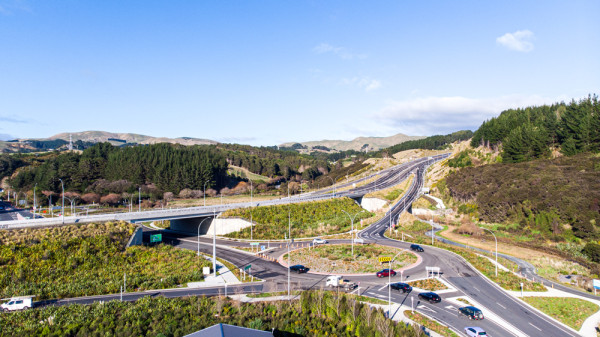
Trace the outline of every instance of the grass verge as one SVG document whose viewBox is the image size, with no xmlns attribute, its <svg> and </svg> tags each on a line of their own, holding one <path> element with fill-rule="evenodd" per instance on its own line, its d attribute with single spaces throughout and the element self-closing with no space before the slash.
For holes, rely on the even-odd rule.
<svg viewBox="0 0 600 337">
<path fill-rule="evenodd" d="M 420 313 L 409 311 L 411 310 L 405 310 L 404 315 L 415 322 L 422 326 L 426 327 L 428 329 L 444 336 L 455 337 L 460 337 L 456 333 L 447 327 L 420 314 Z"/>
<path fill-rule="evenodd" d="M 598 305 L 582 299 L 561 297 L 560 298 L 552 297 L 524 297 L 523 300 L 536 308 L 576 330 L 579 330 L 585 320 L 599 309 Z"/>
</svg>

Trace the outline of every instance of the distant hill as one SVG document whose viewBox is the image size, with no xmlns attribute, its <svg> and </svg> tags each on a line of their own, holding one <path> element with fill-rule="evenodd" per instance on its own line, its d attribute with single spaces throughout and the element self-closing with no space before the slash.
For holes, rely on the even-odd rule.
<svg viewBox="0 0 600 337">
<path fill-rule="evenodd" d="M 389 137 L 359 137 L 350 141 L 340 140 L 331 140 L 311 141 L 299 143 L 289 142 L 280 145 L 280 147 L 292 147 L 301 152 L 309 152 L 313 150 L 320 150 L 325 151 L 330 150 L 345 151 L 349 150 L 362 151 L 374 151 L 378 150 L 411 140 L 416 140 L 426 138 L 422 136 L 409 136 L 400 133 Z M 302 147 L 298 146 L 298 144 L 302 145 Z"/>
<path fill-rule="evenodd" d="M 55 140 L 60 139 L 68 141 L 71 135 L 73 142 L 80 140 L 86 142 L 91 142 L 95 143 L 100 142 L 110 142 L 115 144 L 113 145 L 121 145 L 125 143 L 150 144 L 163 143 L 176 143 L 184 145 L 195 145 L 218 144 L 218 142 L 212 140 L 187 137 L 172 138 L 160 137 L 155 137 L 130 133 L 114 133 L 103 131 L 82 131 L 84 132 L 62 133 L 50 137 L 46 140 Z"/>
</svg>

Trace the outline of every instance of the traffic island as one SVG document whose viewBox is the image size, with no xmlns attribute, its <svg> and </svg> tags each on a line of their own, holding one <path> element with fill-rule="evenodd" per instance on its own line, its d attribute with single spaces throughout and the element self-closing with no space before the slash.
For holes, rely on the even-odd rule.
<svg viewBox="0 0 600 337">
<path fill-rule="evenodd" d="M 354 259 L 352 256 L 352 248 L 350 244 L 327 244 L 311 248 L 304 248 L 291 251 L 290 264 L 293 265 L 301 264 L 310 269 L 309 273 L 324 274 L 340 274 L 344 275 L 357 274 L 372 274 L 382 269 L 391 267 L 389 261 L 395 256 L 394 262 L 392 263 L 391 268 L 397 270 L 411 268 L 420 263 L 421 258 L 409 251 L 386 246 L 372 244 L 362 245 L 354 245 Z M 286 253 L 279 258 L 279 262 L 286 267 L 288 266 L 288 254 Z"/>
</svg>

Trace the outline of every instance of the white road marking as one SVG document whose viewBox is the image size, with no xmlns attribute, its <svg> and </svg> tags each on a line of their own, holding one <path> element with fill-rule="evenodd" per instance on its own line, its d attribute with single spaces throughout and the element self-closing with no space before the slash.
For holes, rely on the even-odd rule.
<svg viewBox="0 0 600 337">
<path fill-rule="evenodd" d="M 447 309 L 455 309 L 453 306 L 449 305 L 449 306 L 444 307 Z"/>
<path fill-rule="evenodd" d="M 388 296 L 377 294 L 374 295 L 377 297 L 386 299 L 384 298 L 388 298 Z"/>
<path fill-rule="evenodd" d="M 474 289 L 480 292 L 481 292 L 477 287 L 473 286 Z"/>
<path fill-rule="evenodd" d="M 429 311 L 435 313 L 436 313 L 436 311 L 430 308 L 423 305 L 420 305 L 416 307 L 425 311 Z"/>
<path fill-rule="evenodd" d="M 529 324 L 540 331 L 543 331 L 541 329 L 531 323 L 529 323 Z"/>
<path fill-rule="evenodd" d="M 387 283 L 386 285 L 385 285 L 378 289 L 378 291 L 382 291 L 384 289 L 388 287 Z"/>
<path fill-rule="evenodd" d="M 507 308 L 499 303 L 497 301 L 496 304 L 500 306 L 504 309 L 506 310 Z"/>
</svg>

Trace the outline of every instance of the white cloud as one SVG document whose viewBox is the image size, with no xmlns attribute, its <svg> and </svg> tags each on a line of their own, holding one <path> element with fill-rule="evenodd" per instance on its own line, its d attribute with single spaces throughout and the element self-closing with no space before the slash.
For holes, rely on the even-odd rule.
<svg viewBox="0 0 600 337">
<path fill-rule="evenodd" d="M 497 38 L 496 37 L 496 42 L 501 45 L 509 49 L 521 52 L 529 52 L 533 50 L 535 45 L 530 41 L 534 39 L 534 33 L 528 30 L 521 30 L 513 33 L 507 33 Z"/>
<path fill-rule="evenodd" d="M 380 81 L 375 79 L 366 78 L 366 77 L 361 78 L 357 77 L 353 77 L 355 78 L 345 78 L 341 80 L 341 84 L 346 85 L 356 86 L 362 88 L 366 91 L 371 91 L 379 89 L 382 85 Z"/>
<path fill-rule="evenodd" d="M 422 135 L 445 134 L 460 130 L 469 129 L 474 130 L 478 128 L 483 121 L 498 116 L 503 110 L 514 108 L 547 104 L 551 104 L 561 100 L 536 96 L 528 96 L 512 95 L 493 98 L 477 99 L 457 96 L 453 97 L 428 97 L 397 101 L 389 101 L 383 109 L 373 114 L 374 118 L 384 125 L 394 125 L 398 131 L 411 135 Z"/>
<path fill-rule="evenodd" d="M 321 43 L 313 48 L 313 52 L 320 54 L 331 53 L 340 57 L 343 59 L 351 60 L 352 59 L 363 59 L 367 57 L 365 54 L 361 54 L 353 53 L 349 51 L 344 47 L 334 46 L 327 43 Z"/>
</svg>

